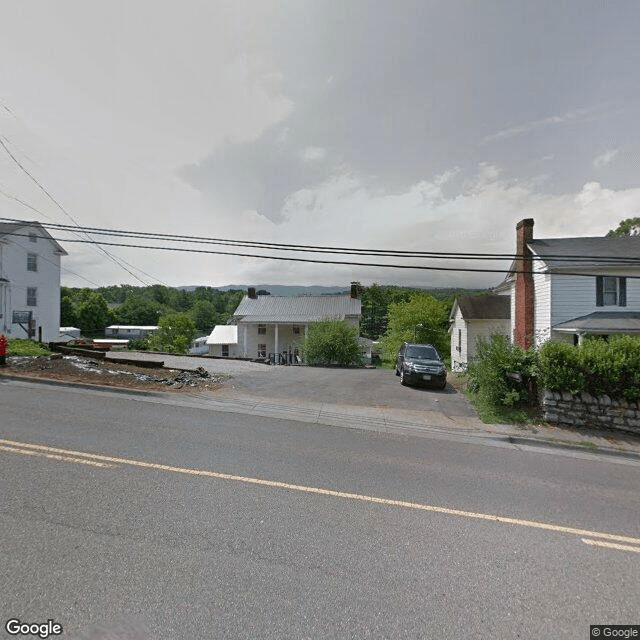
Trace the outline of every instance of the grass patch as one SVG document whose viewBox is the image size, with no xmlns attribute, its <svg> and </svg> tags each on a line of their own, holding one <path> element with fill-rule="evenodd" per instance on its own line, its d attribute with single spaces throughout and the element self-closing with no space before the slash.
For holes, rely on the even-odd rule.
<svg viewBox="0 0 640 640">
<path fill-rule="evenodd" d="M 16 339 L 8 339 L 7 352 L 7 356 L 31 356 L 50 355 L 52 352 L 36 341 L 25 339 Z"/>
</svg>

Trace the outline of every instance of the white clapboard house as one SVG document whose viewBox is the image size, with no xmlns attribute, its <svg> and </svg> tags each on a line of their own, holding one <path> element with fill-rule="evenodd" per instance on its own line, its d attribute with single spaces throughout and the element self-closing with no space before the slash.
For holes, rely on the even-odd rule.
<svg viewBox="0 0 640 640">
<path fill-rule="evenodd" d="M 40 223 L 31 221 L 0 222 L 0 334 L 14 338 L 24 338 L 31 337 L 45 342 L 56 341 L 60 334 L 60 287 L 61 257 L 68 254 Z"/>
</svg>

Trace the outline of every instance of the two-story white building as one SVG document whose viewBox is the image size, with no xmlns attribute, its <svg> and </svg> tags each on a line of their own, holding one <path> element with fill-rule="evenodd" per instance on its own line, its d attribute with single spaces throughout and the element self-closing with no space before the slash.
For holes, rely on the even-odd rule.
<svg viewBox="0 0 640 640">
<path fill-rule="evenodd" d="M 266 359 L 270 357 L 277 362 L 297 362 L 299 357 L 299 344 L 307 334 L 309 325 L 314 322 L 325 320 L 343 320 L 352 325 L 358 326 L 361 314 L 361 302 L 357 297 L 357 288 L 352 286 L 351 295 L 304 296 L 284 297 L 256 294 L 255 288 L 249 288 L 248 295 L 243 298 L 227 325 L 216 326 L 207 341 L 210 348 L 209 355 L 259 359 Z"/>
<path fill-rule="evenodd" d="M 45 342 L 58 340 L 60 325 L 60 279 L 61 257 L 68 254 L 51 236 L 39 222 L 20 221 L 18 222 L 0 222 L 0 333 L 12 338 L 27 338 L 30 325 L 31 336 Z"/>
<path fill-rule="evenodd" d="M 584 335 L 640 334 L 640 236 L 610 237 L 586 237 L 533 239 L 533 219 L 524 219 L 516 226 L 517 254 L 509 274 L 495 292 L 510 295 L 511 312 L 510 333 L 516 343 L 525 348 L 532 345 L 537 346 L 550 339 L 580 343 Z"/>
<path fill-rule="evenodd" d="M 473 356 L 478 332 L 484 337 L 489 333 L 507 333 L 512 341 L 524 348 L 540 345 L 548 340 L 558 340 L 579 344 L 586 335 L 640 334 L 640 236 L 610 237 L 582 237 L 539 239 L 533 237 L 534 219 L 524 219 L 516 224 L 516 255 L 505 280 L 493 290 L 496 295 L 476 298 L 472 301 L 461 298 L 454 304 L 451 315 L 451 356 L 453 369 L 462 369 Z"/>
</svg>

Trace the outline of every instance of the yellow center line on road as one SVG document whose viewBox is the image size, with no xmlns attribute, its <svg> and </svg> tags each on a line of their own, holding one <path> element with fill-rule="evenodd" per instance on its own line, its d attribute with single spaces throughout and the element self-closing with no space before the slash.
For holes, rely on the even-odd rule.
<svg viewBox="0 0 640 640">
<path fill-rule="evenodd" d="M 582 540 L 585 544 L 599 547 L 608 548 L 631 552 L 640 553 L 640 546 L 636 547 L 632 546 L 606 542 L 598 540 L 594 540 L 588 539 L 583 538 Z"/>
<path fill-rule="evenodd" d="M 473 512 L 426 504 L 378 497 L 307 486 L 211 471 L 187 468 L 143 461 L 63 449 L 41 445 L 0 439 L 0 448 L 10 447 L 19 448 L 21 453 L 29 453 L 33 451 L 44 452 L 49 456 L 58 455 L 77 458 L 84 461 L 89 460 L 112 464 L 118 464 L 187 475 L 239 482 L 247 484 L 352 500 L 369 503 L 467 518 L 575 535 L 584 538 L 597 538 L 617 543 L 640 545 L 640 538 L 576 528 L 537 521 Z"/>
<path fill-rule="evenodd" d="M 111 468 L 113 465 L 89 459 L 86 459 L 61 455 L 56 454 L 30 450 L 20 447 L 20 448 L 8 446 L 0 446 L 0 450 L 41 457 L 62 461 L 72 462 L 94 466 L 105 468 Z"/>
</svg>

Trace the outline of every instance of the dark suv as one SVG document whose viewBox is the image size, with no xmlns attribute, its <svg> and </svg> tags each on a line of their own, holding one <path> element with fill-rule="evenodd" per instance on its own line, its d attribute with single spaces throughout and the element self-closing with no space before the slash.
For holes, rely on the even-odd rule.
<svg viewBox="0 0 640 640">
<path fill-rule="evenodd" d="M 435 347 L 429 344 L 404 343 L 399 352 L 395 368 L 396 375 L 400 376 L 400 382 L 404 385 L 413 385 L 424 384 L 442 389 L 446 388 L 446 369 L 441 357 Z"/>
</svg>

